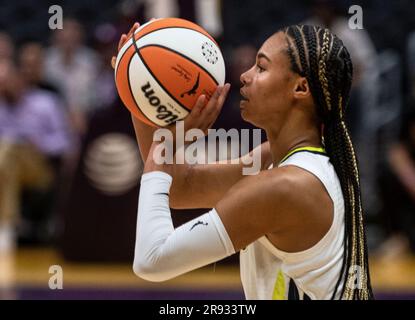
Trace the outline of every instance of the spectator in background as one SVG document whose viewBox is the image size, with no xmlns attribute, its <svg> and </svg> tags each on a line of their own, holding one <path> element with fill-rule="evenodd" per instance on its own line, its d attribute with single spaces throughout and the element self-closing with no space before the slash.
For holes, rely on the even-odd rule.
<svg viewBox="0 0 415 320">
<path fill-rule="evenodd" d="M 8 34 L 0 31 L 0 59 L 13 59 L 14 53 L 14 46 L 13 42 Z"/>
<path fill-rule="evenodd" d="M 94 40 L 96 52 L 98 53 L 99 65 L 98 74 L 96 84 L 96 105 L 99 110 L 113 106 L 117 99 L 118 95 L 115 84 L 114 77 L 114 71 L 108 61 L 110 61 L 113 55 L 114 45 L 116 42 L 119 35 L 115 26 L 109 23 L 105 23 L 96 27 L 94 31 Z"/>
<path fill-rule="evenodd" d="M 407 51 L 409 90 L 408 95 L 403 114 L 401 118 L 401 130 L 399 139 L 391 147 L 388 153 L 387 161 L 387 165 L 380 170 L 379 183 L 381 194 L 382 203 L 381 218 L 381 223 L 387 238 L 376 251 L 376 254 L 387 259 L 395 258 L 404 256 L 410 252 L 415 253 L 415 31 L 409 38 Z"/>
<path fill-rule="evenodd" d="M 53 31 L 52 40 L 52 45 L 47 51 L 45 59 L 45 73 L 46 79 L 58 87 L 63 94 L 67 103 L 73 125 L 75 129 L 80 135 L 84 134 L 87 128 L 87 115 L 95 106 L 95 82 L 97 77 L 98 63 L 98 59 L 96 53 L 91 49 L 84 46 L 82 25 L 75 19 L 66 19 L 63 23 L 63 29 Z"/>
<path fill-rule="evenodd" d="M 343 15 L 347 14 L 347 10 L 341 6 L 339 1 L 333 0 L 314 0 L 311 11 L 312 16 L 304 23 L 328 28 L 341 39 L 349 50 L 353 63 L 353 71 L 354 75 L 353 79 L 350 104 L 348 114 L 349 125 L 352 136 L 358 141 L 361 128 L 365 125 L 361 120 L 363 117 L 361 112 L 364 103 L 360 87 L 363 81 L 368 79 L 376 70 L 376 59 L 377 55 L 376 50 L 368 32 L 364 29 L 350 29 L 348 19 Z"/>
<path fill-rule="evenodd" d="M 27 86 L 19 71 L 11 60 L 3 59 L 0 62 L 0 242 L 0 248 L 9 248 L 14 246 L 13 236 L 15 227 L 18 222 L 21 208 L 20 198 L 23 190 L 30 189 L 45 191 L 49 189 L 53 183 L 54 177 L 53 161 L 67 152 L 70 147 L 66 120 L 64 116 L 62 107 L 54 97 L 46 91 Z"/>
<path fill-rule="evenodd" d="M 60 93 L 56 86 L 49 82 L 44 79 L 44 54 L 45 54 L 43 46 L 39 43 L 35 42 L 29 42 L 22 45 L 19 51 L 18 56 L 18 63 L 21 74 L 24 78 L 27 85 L 36 88 L 42 89 L 58 95 L 60 97 Z"/>
<path fill-rule="evenodd" d="M 56 86 L 45 79 L 44 72 L 44 66 L 45 54 L 44 49 L 40 43 L 34 42 L 29 42 L 22 45 L 18 53 L 18 65 L 20 74 L 23 78 L 23 80 L 28 89 L 39 89 L 47 92 L 50 96 L 50 98 L 55 100 L 57 106 L 59 106 L 66 119 L 68 119 L 68 108 L 65 99 L 60 90 Z M 70 124 L 66 123 L 70 132 L 71 143 L 69 144 L 72 148 L 75 144 L 76 138 L 74 137 L 73 130 L 70 130 Z M 59 156 L 59 161 L 56 161 L 55 167 L 57 168 L 61 166 L 62 160 L 70 163 L 72 160 L 69 155 L 67 159 L 61 159 Z M 71 153 L 76 153 L 74 149 Z"/>
<path fill-rule="evenodd" d="M 376 252 L 381 256 L 389 258 L 405 255 L 410 250 L 415 254 L 415 112 L 413 109 L 409 114 L 404 116 L 402 130 L 400 140 L 391 147 L 388 156 L 388 167 L 381 171 L 380 184 L 382 195 L 383 205 L 382 212 L 383 224 L 388 238 Z"/>
<path fill-rule="evenodd" d="M 71 127 L 69 121 L 67 105 L 63 96 L 56 86 L 46 80 L 44 76 L 44 58 L 45 51 L 42 45 L 36 42 L 28 42 L 21 46 L 18 53 L 18 65 L 20 73 L 28 89 L 40 89 L 49 95 L 50 99 L 54 99 L 56 106 L 60 108 L 63 115 L 66 121 L 68 145 L 70 146 L 70 150 L 64 154 L 53 157 L 49 157 L 49 162 L 53 167 L 53 171 L 55 175 L 54 184 L 50 187 L 54 190 L 47 193 L 48 199 L 42 196 L 38 198 L 35 192 L 31 191 L 23 193 L 23 197 L 22 202 L 25 203 L 22 214 L 25 221 L 24 227 L 21 227 L 19 232 L 20 240 L 33 242 L 46 240 L 47 241 L 54 235 L 56 224 L 56 215 L 59 211 L 66 193 L 66 186 L 70 184 L 77 156 L 76 143 L 77 139 L 76 134 Z"/>
</svg>

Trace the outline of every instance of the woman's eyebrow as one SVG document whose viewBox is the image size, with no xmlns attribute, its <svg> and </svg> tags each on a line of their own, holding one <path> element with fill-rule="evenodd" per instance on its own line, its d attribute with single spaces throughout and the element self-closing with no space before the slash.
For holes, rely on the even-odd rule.
<svg viewBox="0 0 415 320">
<path fill-rule="evenodd" d="M 257 57 L 258 59 L 263 58 L 269 61 L 270 62 L 271 62 L 270 58 L 263 53 L 264 52 L 259 52 L 257 55 Z"/>
</svg>

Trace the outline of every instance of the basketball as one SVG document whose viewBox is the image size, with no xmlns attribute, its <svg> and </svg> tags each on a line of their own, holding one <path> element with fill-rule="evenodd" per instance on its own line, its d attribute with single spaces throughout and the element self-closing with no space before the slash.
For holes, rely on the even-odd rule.
<svg viewBox="0 0 415 320">
<path fill-rule="evenodd" d="M 218 85 L 223 85 L 225 80 L 225 66 L 223 56 L 217 43 L 209 33 L 199 26 L 187 20 L 175 18 L 164 18 L 149 22 L 141 26 L 126 42 L 120 50 L 117 56 L 115 68 L 115 80 L 118 93 L 122 101 L 132 114 L 141 121 L 153 127 L 164 127 L 184 118 L 188 115 L 199 96 L 203 94 L 209 99 Z"/>
</svg>

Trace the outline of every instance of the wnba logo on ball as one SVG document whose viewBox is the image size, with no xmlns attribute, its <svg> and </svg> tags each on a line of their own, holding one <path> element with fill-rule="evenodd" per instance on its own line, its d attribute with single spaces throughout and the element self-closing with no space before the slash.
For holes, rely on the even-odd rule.
<svg viewBox="0 0 415 320">
<path fill-rule="evenodd" d="M 209 129 L 206 139 L 205 134 L 201 129 L 191 129 L 184 132 L 184 121 L 177 121 L 175 131 L 176 135 L 175 140 L 171 131 L 167 129 L 162 128 L 155 131 L 153 137 L 153 141 L 164 142 L 157 146 L 153 153 L 153 159 L 156 164 L 203 164 L 212 163 L 218 161 L 226 161 L 231 164 L 243 164 L 242 171 L 243 175 L 254 175 L 259 173 L 261 164 L 261 150 L 256 149 L 249 154 L 251 137 L 250 134 L 251 130 L 247 129 L 242 129 L 240 135 L 238 130 L 234 129 L 227 130 L 221 129 Z M 252 142 L 255 147 L 261 144 L 261 129 L 252 129 Z M 185 148 L 185 142 L 194 142 Z"/>
</svg>

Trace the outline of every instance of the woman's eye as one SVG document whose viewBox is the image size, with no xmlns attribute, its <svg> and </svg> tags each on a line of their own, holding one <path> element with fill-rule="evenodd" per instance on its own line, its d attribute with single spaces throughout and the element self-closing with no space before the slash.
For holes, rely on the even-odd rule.
<svg viewBox="0 0 415 320">
<path fill-rule="evenodd" d="M 260 73 L 264 71 L 266 70 L 259 65 L 257 65 L 258 70 Z"/>
</svg>

